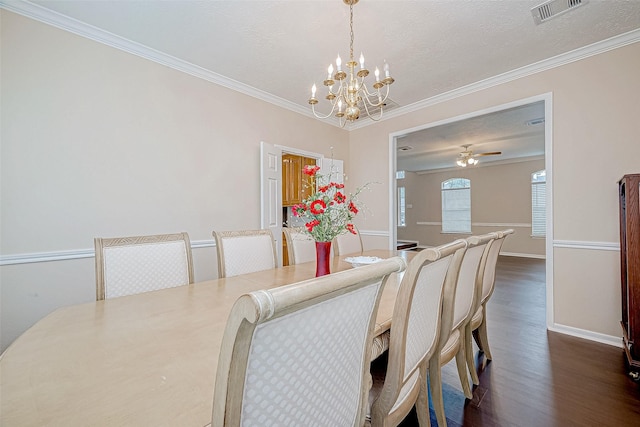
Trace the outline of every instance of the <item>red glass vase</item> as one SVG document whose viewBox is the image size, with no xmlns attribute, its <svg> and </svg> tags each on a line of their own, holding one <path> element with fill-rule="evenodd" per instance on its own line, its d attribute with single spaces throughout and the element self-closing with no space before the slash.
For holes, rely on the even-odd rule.
<svg viewBox="0 0 640 427">
<path fill-rule="evenodd" d="M 330 274 L 330 261 L 331 241 L 325 242 L 321 242 L 315 241 L 316 249 L 316 272 L 315 276 L 318 277 Z"/>
</svg>

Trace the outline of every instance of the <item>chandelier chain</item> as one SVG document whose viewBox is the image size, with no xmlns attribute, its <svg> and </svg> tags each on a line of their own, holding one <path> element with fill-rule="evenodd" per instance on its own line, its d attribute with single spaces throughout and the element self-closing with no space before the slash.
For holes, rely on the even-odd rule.
<svg viewBox="0 0 640 427">
<path fill-rule="evenodd" d="M 350 6 L 350 60 L 353 61 L 353 44 L 354 40 L 353 21 L 353 3 L 351 3 Z"/>
</svg>

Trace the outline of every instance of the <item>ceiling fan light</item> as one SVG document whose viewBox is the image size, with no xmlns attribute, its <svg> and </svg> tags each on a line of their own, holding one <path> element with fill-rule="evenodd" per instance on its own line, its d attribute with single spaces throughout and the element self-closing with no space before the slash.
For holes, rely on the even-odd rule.
<svg viewBox="0 0 640 427">
<path fill-rule="evenodd" d="M 458 166 L 462 167 L 466 167 L 466 163 L 462 160 L 457 160 L 457 162 L 456 162 Z"/>
</svg>

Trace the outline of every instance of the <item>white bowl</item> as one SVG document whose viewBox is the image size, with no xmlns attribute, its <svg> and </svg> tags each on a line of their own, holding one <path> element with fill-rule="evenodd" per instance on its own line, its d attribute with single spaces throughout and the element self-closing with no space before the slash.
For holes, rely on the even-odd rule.
<svg viewBox="0 0 640 427">
<path fill-rule="evenodd" d="M 384 259 L 378 257 L 372 256 L 360 256 L 356 257 L 349 257 L 345 258 L 345 261 L 351 263 L 353 267 L 357 267 L 372 264 L 383 260 Z"/>
</svg>

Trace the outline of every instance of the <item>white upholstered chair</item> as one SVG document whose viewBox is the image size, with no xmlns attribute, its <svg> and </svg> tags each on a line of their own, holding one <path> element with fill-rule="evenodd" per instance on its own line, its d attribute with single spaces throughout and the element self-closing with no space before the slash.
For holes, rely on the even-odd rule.
<svg viewBox="0 0 640 427">
<path fill-rule="evenodd" d="M 363 244 L 361 238 L 360 233 L 355 227 L 356 234 L 349 232 L 344 233 L 339 235 L 334 238 L 332 245 L 334 249 L 335 255 L 338 256 L 349 254 L 362 254 L 363 250 Z"/>
<path fill-rule="evenodd" d="M 511 229 L 496 232 L 496 238 L 491 242 L 487 253 L 487 257 L 481 281 L 482 286 L 482 290 L 479 294 L 472 310 L 474 313 L 465 331 L 466 355 L 468 367 L 474 384 L 479 384 L 479 379 L 477 374 L 473 357 L 473 350 L 472 335 L 475 340 L 481 352 L 483 352 L 487 360 L 491 360 L 492 357 L 489 346 L 486 323 L 486 306 L 494 290 L 496 265 L 500 251 L 506 237 L 515 231 Z"/>
<path fill-rule="evenodd" d="M 423 250 L 412 259 L 408 266 L 398 290 L 393 315 L 387 368 L 382 388 L 375 382 L 370 394 L 375 395 L 371 411 L 371 426 L 397 426 L 415 405 L 421 427 L 429 425 L 429 410 L 427 384 L 428 361 L 437 349 L 438 339 L 443 329 L 447 335 L 452 327 L 456 285 L 459 269 L 467 245 L 465 240 L 457 240 L 449 244 Z"/>
<path fill-rule="evenodd" d="M 273 289 L 253 292 L 240 297 L 231 310 L 223 337 L 218 363 L 213 403 L 212 426 L 361 426 L 364 422 L 370 384 L 370 348 L 380 296 L 389 274 L 405 270 L 406 264 L 400 257 L 394 257 L 368 266 L 348 270 Z"/>
<path fill-rule="evenodd" d="M 174 234 L 125 237 L 115 238 L 94 238 L 96 270 L 96 299 L 101 300 L 194 283 L 193 282 L 193 266 L 189 236 L 185 232 Z"/>
<path fill-rule="evenodd" d="M 273 236 L 270 230 L 266 229 L 259 230 L 227 231 L 212 231 L 216 242 L 218 266 L 218 277 L 221 278 L 276 268 L 278 266 L 277 253 Z"/>
<path fill-rule="evenodd" d="M 300 228 L 293 228 L 285 227 L 283 230 L 286 239 L 289 265 L 298 264 L 315 261 L 316 259 L 315 240 Z"/>
<path fill-rule="evenodd" d="M 455 357 L 457 370 L 465 397 L 471 399 L 472 393 L 467 374 L 468 370 L 467 366 L 465 346 L 465 329 L 473 314 L 472 309 L 477 293 L 480 292 L 482 271 L 486 257 L 487 245 L 497 236 L 494 234 L 479 236 L 473 236 L 467 239 L 467 248 L 463 257 L 457 280 L 452 327 L 450 331 L 441 333 L 438 344 L 438 349 L 429 361 L 430 388 L 433 406 L 439 427 L 447 426 L 443 403 L 441 368 Z"/>
</svg>

